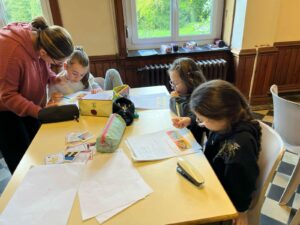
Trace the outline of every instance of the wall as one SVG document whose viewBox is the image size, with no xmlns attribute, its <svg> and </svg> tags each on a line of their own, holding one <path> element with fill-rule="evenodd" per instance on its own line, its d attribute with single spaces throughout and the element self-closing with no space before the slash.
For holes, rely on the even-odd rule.
<svg viewBox="0 0 300 225">
<path fill-rule="evenodd" d="M 116 29 L 114 12 L 113 5 L 113 0 L 90 0 L 86 1 L 76 0 L 59 0 L 59 6 L 61 14 L 63 26 L 70 32 L 73 38 L 74 42 L 78 45 L 82 45 L 85 49 L 89 56 L 110 55 L 115 55 L 117 52 L 117 44 Z"/>
<path fill-rule="evenodd" d="M 300 15 L 299 11 L 300 7 L 300 1 L 298 0 L 281 0 L 280 9 L 277 22 L 277 29 L 275 37 L 275 41 L 277 42 L 286 41 L 291 41 L 300 40 Z"/>
<path fill-rule="evenodd" d="M 300 24 L 300 15 L 297 11 L 300 5 L 300 1 L 288 0 L 266 0 L 262 1 L 258 0 L 237 0 L 241 5 L 241 2 L 246 2 L 246 7 L 237 8 L 239 4 L 235 4 L 238 11 L 234 19 L 234 27 L 238 24 L 244 23 L 244 29 L 242 33 L 239 29 L 233 29 L 232 39 L 239 41 L 234 45 L 238 47 L 232 51 L 234 58 L 234 70 L 235 84 L 249 99 L 252 104 L 262 104 L 271 103 L 271 98 L 269 90 L 270 86 L 275 83 L 279 86 L 279 90 L 289 92 L 300 91 L 300 34 L 300 29 L 296 29 Z M 244 14 L 245 21 L 237 20 L 241 19 Z"/>
<path fill-rule="evenodd" d="M 247 3 L 245 23 L 243 43 L 242 44 L 242 49 L 248 49 L 253 48 L 260 45 L 267 45 L 272 46 L 275 41 L 275 36 L 277 28 L 278 17 L 280 8 L 280 3 L 287 0 L 248 0 Z"/>
</svg>

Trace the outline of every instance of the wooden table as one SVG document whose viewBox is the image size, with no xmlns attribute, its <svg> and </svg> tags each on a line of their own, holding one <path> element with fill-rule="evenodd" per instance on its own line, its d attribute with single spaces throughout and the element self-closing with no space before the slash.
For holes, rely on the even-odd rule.
<svg viewBox="0 0 300 225">
<path fill-rule="evenodd" d="M 205 157 L 202 153 L 184 156 L 198 167 L 205 179 L 205 183 L 203 187 L 199 189 L 194 186 L 176 172 L 176 158 L 152 162 L 133 163 L 135 167 L 154 191 L 150 195 L 109 220 L 103 224 L 112 225 L 149 225 L 172 224 L 199 224 L 212 222 L 229 220 L 237 216 L 237 212 Z M 43 164 L 43 161 L 46 154 L 53 153 L 63 150 L 65 145 L 65 135 L 70 132 L 87 130 L 91 132 L 96 136 L 104 126 L 107 120 L 105 117 L 80 117 L 79 122 L 71 121 L 59 123 L 45 124 L 40 129 L 13 175 L 9 183 L 0 199 L 0 211 L 2 212 L 9 200 L 17 189 L 28 170 L 33 165 Z M 132 126 L 127 127 L 120 146 L 130 158 L 129 150 L 124 142 L 128 136 L 133 135 L 144 134 L 157 131 L 164 129 L 172 128 L 171 119 L 171 114 L 169 110 L 144 110 L 139 112 L 139 119 L 135 120 Z M 81 224 L 88 225 L 94 225 L 98 224 L 95 218 L 82 222 L 78 197 L 76 197 L 71 213 L 68 224 L 73 225 Z M 147 88 L 139 88 L 132 90 L 131 94 L 148 93 L 154 93 L 161 90 L 166 90 L 164 86 Z M 101 157 L 101 153 L 97 153 L 95 157 Z"/>
</svg>

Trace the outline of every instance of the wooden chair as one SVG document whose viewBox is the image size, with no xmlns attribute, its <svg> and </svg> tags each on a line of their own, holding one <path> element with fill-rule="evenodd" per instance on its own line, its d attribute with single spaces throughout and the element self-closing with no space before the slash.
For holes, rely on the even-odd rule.
<svg viewBox="0 0 300 225">
<path fill-rule="evenodd" d="M 280 136 L 269 126 L 262 122 L 259 123 L 262 129 L 261 150 L 258 161 L 260 172 L 259 177 L 257 183 L 257 189 L 251 204 L 251 206 L 248 211 L 248 217 L 249 225 L 258 225 L 260 216 L 261 209 L 264 201 L 267 188 L 273 177 L 277 167 L 279 163 L 282 158 L 284 151 L 284 145 L 282 140 Z"/>
</svg>

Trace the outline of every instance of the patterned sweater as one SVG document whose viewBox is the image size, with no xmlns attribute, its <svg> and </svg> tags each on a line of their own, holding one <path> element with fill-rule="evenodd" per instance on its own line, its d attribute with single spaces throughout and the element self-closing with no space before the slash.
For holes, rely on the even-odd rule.
<svg viewBox="0 0 300 225">
<path fill-rule="evenodd" d="M 232 127 L 231 131 L 222 134 L 215 132 L 211 132 L 206 144 L 204 153 L 209 161 L 219 179 L 230 198 L 238 211 L 241 212 L 246 211 L 249 207 L 252 199 L 252 195 L 256 188 L 256 181 L 259 174 L 259 170 L 257 162 L 260 149 L 260 143 L 261 131 L 258 123 L 245 122 L 241 122 L 233 127 Z"/>
</svg>

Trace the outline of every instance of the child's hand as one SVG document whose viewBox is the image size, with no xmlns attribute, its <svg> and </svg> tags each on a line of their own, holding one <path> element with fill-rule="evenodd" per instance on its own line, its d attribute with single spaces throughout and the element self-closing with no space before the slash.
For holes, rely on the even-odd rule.
<svg viewBox="0 0 300 225">
<path fill-rule="evenodd" d="M 172 120 L 173 126 L 180 129 L 188 126 L 191 124 L 191 118 L 187 117 L 173 117 Z"/>
<path fill-rule="evenodd" d="M 62 100 L 64 96 L 62 93 L 58 92 L 53 92 L 51 96 L 51 101 L 55 103 L 56 103 Z"/>
<path fill-rule="evenodd" d="M 97 89 L 92 89 L 91 92 L 93 94 L 95 94 L 99 92 L 102 92 L 104 90 L 101 88 L 95 88 Z"/>
<path fill-rule="evenodd" d="M 173 91 L 170 93 L 171 97 L 178 97 L 179 95 L 177 91 Z"/>
<path fill-rule="evenodd" d="M 56 76 L 54 80 L 54 84 L 63 84 L 67 82 L 66 78 L 61 76 Z"/>
</svg>

